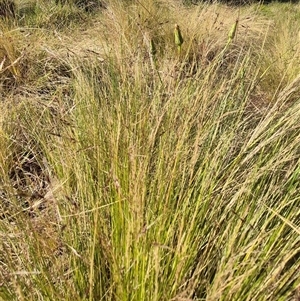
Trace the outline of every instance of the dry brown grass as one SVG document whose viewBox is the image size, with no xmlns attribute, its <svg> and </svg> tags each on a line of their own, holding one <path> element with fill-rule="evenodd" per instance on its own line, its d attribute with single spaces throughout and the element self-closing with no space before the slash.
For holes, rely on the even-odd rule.
<svg viewBox="0 0 300 301">
<path fill-rule="evenodd" d="M 275 296 L 292 298 L 298 283 L 296 264 L 288 270 L 283 266 L 290 261 L 289 254 L 297 254 L 297 212 L 289 207 L 298 205 L 297 162 L 299 80 L 292 65 L 269 65 L 269 52 L 272 40 L 283 39 L 275 36 L 275 20 L 259 14 L 257 6 L 240 9 L 217 4 L 186 7 L 174 0 L 153 1 L 145 0 L 123 2 L 110 0 L 106 8 L 91 16 L 67 6 L 57 7 L 49 2 L 41 2 L 42 11 L 17 23 L 2 23 L 0 58 L 2 69 L 0 76 L 2 100 L 0 104 L 0 297 L 4 300 L 117 300 L 210 300 L 247 300 Z M 181 53 L 177 53 L 173 32 L 175 22 L 179 24 L 184 40 Z M 237 34 L 232 42 L 228 44 L 228 34 L 235 20 L 239 20 Z M 274 66 L 280 70 L 288 66 L 285 74 L 268 74 Z M 153 41 L 157 52 L 150 52 L 149 40 Z M 279 27 L 286 37 L 291 42 L 290 32 Z M 297 56 L 291 55 L 291 61 L 295 63 Z M 265 88 L 269 79 L 274 83 Z"/>
</svg>

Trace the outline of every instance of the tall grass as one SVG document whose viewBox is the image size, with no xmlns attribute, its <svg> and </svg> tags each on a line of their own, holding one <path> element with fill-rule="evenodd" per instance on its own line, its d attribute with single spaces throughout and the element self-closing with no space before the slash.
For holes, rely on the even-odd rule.
<svg viewBox="0 0 300 301">
<path fill-rule="evenodd" d="M 3 89 L 4 100 L 0 108 L 0 190 L 1 206 L 0 229 L 0 298 L 5 300 L 299 300 L 299 231 L 299 172 L 300 110 L 298 78 L 286 83 L 280 74 L 267 92 L 263 91 L 266 77 L 274 77 L 267 65 L 269 41 L 274 38 L 269 19 L 259 15 L 251 8 L 240 11 L 218 5 L 202 6 L 192 9 L 179 6 L 176 1 L 130 1 L 123 3 L 110 0 L 106 10 L 100 11 L 85 28 L 74 28 L 74 36 L 68 38 L 69 29 L 46 36 L 40 28 L 33 32 L 31 39 L 37 43 L 43 41 L 43 48 L 31 48 L 26 58 L 34 72 L 16 83 L 13 90 Z M 179 24 L 184 39 L 179 56 L 174 41 L 174 22 Z M 239 23 L 235 37 L 227 44 L 228 34 L 238 16 Z M 87 33 L 78 44 L 78 30 Z M 153 41 L 157 51 L 149 49 L 149 38 Z M 32 58 L 38 55 L 41 60 L 34 62 Z M 233 17 L 225 19 L 230 11 Z"/>
</svg>

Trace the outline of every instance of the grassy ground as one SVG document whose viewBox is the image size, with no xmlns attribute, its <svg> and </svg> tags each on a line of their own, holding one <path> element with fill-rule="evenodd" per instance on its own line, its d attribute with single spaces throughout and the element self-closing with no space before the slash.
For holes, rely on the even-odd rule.
<svg viewBox="0 0 300 301">
<path fill-rule="evenodd" d="M 74 4 L 55 5 L 55 1 L 32 1 L 18 0 L 16 4 L 16 18 L 5 17 L 1 19 L 0 69 L 0 300 L 172 300 L 177 301 L 200 300 L 276 300 L 300 301 L 300 148 L 300 64 L 300 6 L 288 4 L 255 5 L 237 8 L 217 4 L 184 6 L 177 0 L 135 0 L 129 1 L 107 0 L 89 13 Z M 179 50 L 174 42 L 174 24 L 179 24 L 184 41 Z M 228 35 L 238 19 L 235 35 Z"/>
</svg>

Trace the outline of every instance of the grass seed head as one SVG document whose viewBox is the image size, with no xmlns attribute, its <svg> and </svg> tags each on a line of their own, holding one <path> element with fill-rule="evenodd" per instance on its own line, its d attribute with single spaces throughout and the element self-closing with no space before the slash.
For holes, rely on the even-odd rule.
<svg viewBox="0 0 300 301">
<path fill-rule="evenodd" d="M 182 36 L 180 28 L 178 24 L 175 24 L 174 36 L 175 40 L 175 44 L 177 45 L 179 53 L 181 51 L 181 47 L 184 41 Z"/>
<path fill-rule="evenodd" d="M 231 41 L 235 38 L 238 24 L 238 20 L 237 18 L 235 22 L 232 26 L 230 32 L 229 30 L 228 39 L 228 43 L 233 42 Z"/>
</svg>

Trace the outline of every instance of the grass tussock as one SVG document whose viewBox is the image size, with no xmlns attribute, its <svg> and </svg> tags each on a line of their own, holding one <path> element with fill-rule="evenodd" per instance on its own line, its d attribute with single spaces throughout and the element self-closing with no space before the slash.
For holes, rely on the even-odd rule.
<svg viewBox="0 0 300 301">
<path fill-rule="evenodd" d="M 299 156 L 300 129 L 299 71 L 296 63 L 299 45 L 294 36 L 299 24 L 299 5 L 275 5 L 237 8 L 216 4 L 200 4 L 189 8 L 178 1 L 100 1 L 93 12 L 75 6 L 73 2 L 57 4 L 53 1 L 25 2 L 16 0 L 16 17 L 1 21 L 0 76 L 1 87 L 0 121 L 0 300 L 299 300 L 300 209 Z M 174 39 L 174 25 L 183 37 Z"/>
</svg>

